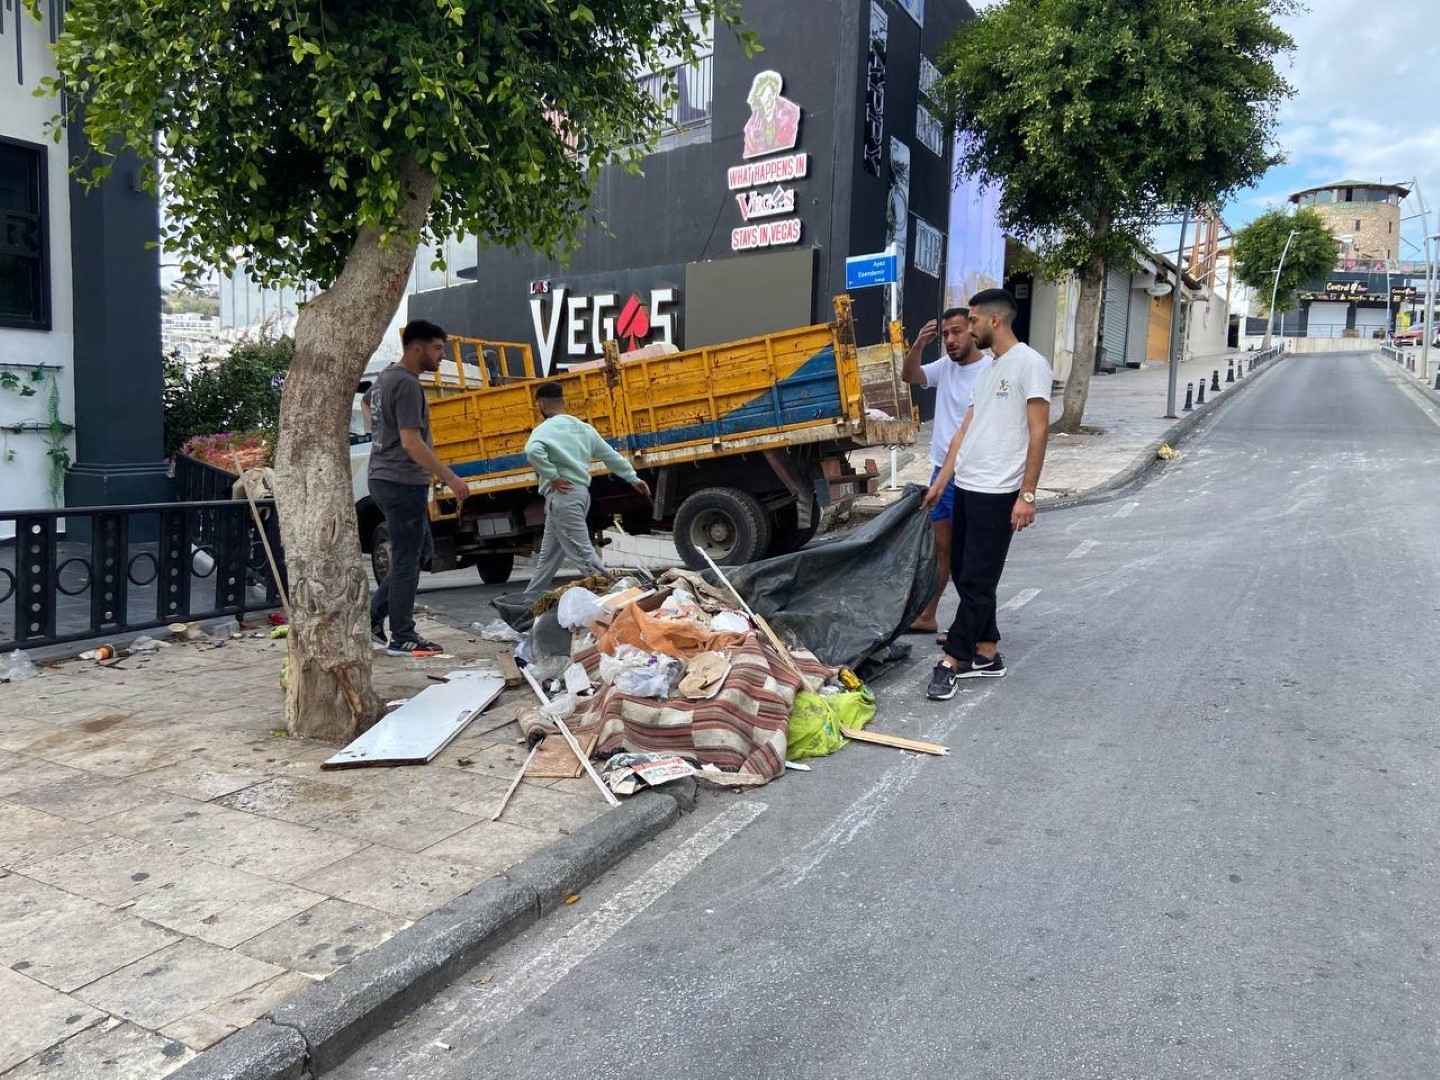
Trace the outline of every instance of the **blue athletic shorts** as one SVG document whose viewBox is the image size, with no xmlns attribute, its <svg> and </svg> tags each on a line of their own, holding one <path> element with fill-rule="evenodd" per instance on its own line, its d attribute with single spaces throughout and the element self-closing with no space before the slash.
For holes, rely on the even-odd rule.
<svg viewBox="0 0 1440 1080">
<path fill-rule="evenodd" d="M 946 489 L 939 503 L 931 512 L 931 518 L 933 522 L 952 520 L 953 515 L 955 488 L 953 481 Z M 932 473 L 931 482 L 932 486 L 938 477 L 941 471 L 940 467 L 935 467 Z"/>
</svg>

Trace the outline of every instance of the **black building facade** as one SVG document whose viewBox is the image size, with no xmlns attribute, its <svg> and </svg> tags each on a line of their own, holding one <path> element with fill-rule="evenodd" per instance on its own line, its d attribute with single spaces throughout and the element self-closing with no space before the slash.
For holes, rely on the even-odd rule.
<svg viewBox="0 0 1440 1080">
<path fill-rule="evenodd" d="M 912 329 L 937 315 L 942 306 L 945 244 L 952 193 L 952 149 L 925 89 L 938 75 L 933 62 L 944 43 L 972 13 L 962 0 L 749 0 L 743 15 L 765 49 L 751 59 L 724 28 L 716 34 L 712 56 L 696 66 L 651 77 L 677 80 L 681 99 L 660 149 L 645 159 L 641 177 L 607 169 L 591 203 L 604 227 L 590 227 L 567 268 L 532 253 L 481 249 L 471 282 L 410 297 L 409 316 L 431 318 L 457 334 L 529 343 L 545 372 L 600 356 L 604 340 L 614 338 L 624 351 L 661 340 L 689 348 L 830 319 L 832 296 L 845 291 L 846 256 L 881 252 L 893 242 L 903 253 L 902 317 Z M 881 341 L 886 310 L 884 288 L 854 291 L 861 343 Z"/>
</svg>

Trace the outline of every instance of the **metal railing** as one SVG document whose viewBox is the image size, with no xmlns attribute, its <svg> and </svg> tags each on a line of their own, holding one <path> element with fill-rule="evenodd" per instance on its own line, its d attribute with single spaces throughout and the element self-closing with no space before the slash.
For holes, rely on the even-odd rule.
<svg viewBox="0 0 1440 1080">
<path fill-rule="evenodd" d="M 259 534 L 246 502 L 227 499 L 220 501 L 191 501 L 110 507 L 0 512 L 0 535 L 13 537 L 0 543 L 0 652 L 59 644 L 186 622 L 234 616 L 279 606 L 279 592 L 268 566 Z M 273 500 L 257 504 L 284 574 Z"/>
<path fill-rule="evenodd" d="M 692 64 L 677 66 L 640 77 L 637 82 L 640 87 L 650 92 L 657 102 L 669 101 L 666 110 L 666 131 L 678 130 L 708 122 L 711 118 L 713 105 L 713 56 L 704 56 Z"/>
</svg>

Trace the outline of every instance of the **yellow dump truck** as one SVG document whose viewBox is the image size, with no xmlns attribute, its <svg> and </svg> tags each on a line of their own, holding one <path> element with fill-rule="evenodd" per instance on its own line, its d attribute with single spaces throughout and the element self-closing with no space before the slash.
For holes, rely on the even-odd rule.
<svg viewBox="0 0 1440 1080">
<path fill-rule="evenodd" d="M 721 565 L 737 565 L 799 548 L 814 535 L 823 506 L 872 489 L 874 475 L 854 471 L 847 455 L 858 448 L 913 443 L 919 422 L 899 373 L 900 328 L 893 326 L 891 347 L 857 351 L 849 296 L 834 300 L 834 322 L 681 352 L 622 356 L 611 342 L 603 360 L 552 377 L 564 387 L 567 406 L 630 459 L 654 492 L 653 504 L 594 464 L 592 525 L 598 532 L 618 517 L 627 532 L 670 531 L 681 556 L 691 567 L 702 568 L 701 550 Z M 538 378 L 529 346 L 455 338 L 450 362 L 433 379 L 430 410 L 435 450 L 468 484 L 472 495 L 459 507 L 446 490 L 436 489 L 431 505 L 437 570 L 474 564 L 488 584 L 508 580 L 515 556 L 536 550 L 543 530 L 543 502 L 522 448 L 541 419 L 533 397 Z M 381 516 L 362 494 L 357 504 L 363 545 L 382 573 L 388 556 Z M 357 475 L 357 496 L 363 488 L 363 471 Z"/>
</svg>

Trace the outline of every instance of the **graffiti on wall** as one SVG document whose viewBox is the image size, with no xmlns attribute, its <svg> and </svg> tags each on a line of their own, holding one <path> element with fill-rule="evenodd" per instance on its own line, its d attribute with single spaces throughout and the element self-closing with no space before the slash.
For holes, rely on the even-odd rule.
<svg viewBox="0 0 1440 1080">
<path fill-rule="evenodd" d="M 884 113 L 888 42 L 888 15 L 876 0 L 872 0 L 870 7 L 870 36 L 867 61 L 864 136 L 862 150 L 862 164 L 865 171 L 876 177 L 880 177 L 884 156 Z"/>
</svg>

